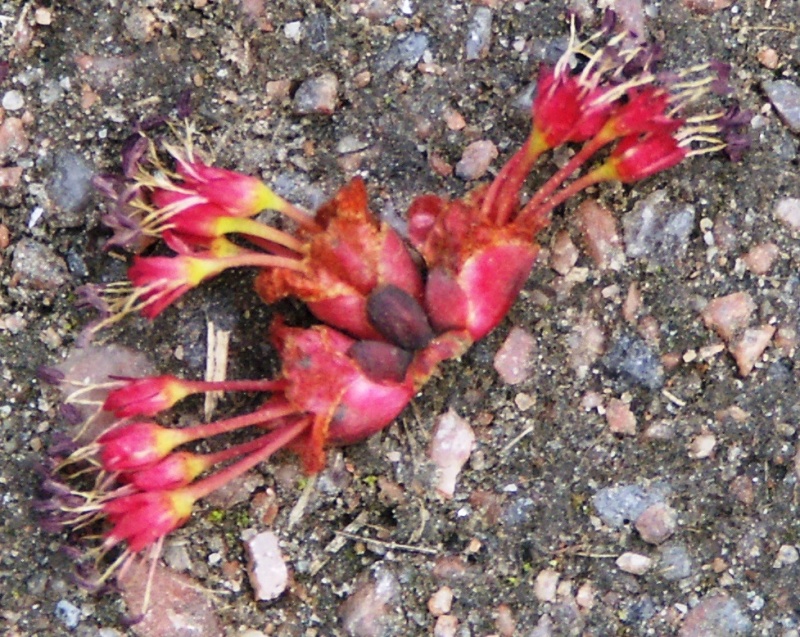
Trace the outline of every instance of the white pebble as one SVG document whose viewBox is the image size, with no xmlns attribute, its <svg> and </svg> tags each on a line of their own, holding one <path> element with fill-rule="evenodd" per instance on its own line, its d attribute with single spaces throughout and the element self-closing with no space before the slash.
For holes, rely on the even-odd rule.
<svg viewBox="0 0 800 637">
<path fill-rule="evenodd" d="M 5 93 L 2 99 L 2 107 L 8 111 L 14 111 L 23 108 L 24 104 L 24 99 L 22 93 L 17 90 L 10 90 Z"/>
<path fill-rule="evenodd" d="M 652 565 L 652 559 L 644 555 L 631 552 L 625 552 L 616 561 L 617 566 L 622 571 L 636 575 L 641 575 L 647 572 Z"/>
</svg>

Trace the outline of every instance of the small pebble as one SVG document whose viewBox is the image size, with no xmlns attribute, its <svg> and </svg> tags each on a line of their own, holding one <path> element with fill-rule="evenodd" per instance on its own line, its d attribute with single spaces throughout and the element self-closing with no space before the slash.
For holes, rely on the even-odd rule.
<svg viewBox="0 0 800 637">
<path fill-rule="evenodd" d="M 685 255 L 695 223 L 695 210 L 692 205 L 673 203 L 665 190 L 658 190 L 636 204 L 631 212 L 623 216 L 622 223 L 624 234 L 626 256 L 633 258 L 643 258 L 652 263 L 659 265 L 668 265 L 674 263 Z"/>
<path fill-rule="evenodd" d="M 624 435 L 636 435 L 637 427 L 636 417 L 629 407 L 622 401 L 616 398 L 612 398 L 609 403 L 606 409 L 606 418 L 609 428 L 612 433 Z"/>
<path fill-rule="evenodd" d="M 469 61 L 481 59 L 487 55 L 491 44 L 492 12 L 488 7 L 478 7 L 473 14 L 468 27 L 466 44 L 465 45 L 465 58 Z"/>
<path fill-rule="evenodd" d="M 434 637 L 455 637 L 459 623 L 458 618 L 452 615 L 443 615 L 438 617 L 434 627 Z"/>
<path fill-rule="evenodd" d="M 542 602 L 555 602 L 558 583 L 560 578 L 560 573 L 553 569 L 543 569 L 537 576 L 534 585 L 534 594 L 537 599 Z"/>
<path fill-rule="evenodd" d="M 429 456 L 440 472 L 436 488 L 441 494 L 448 498 L 454 495 L 457 478 L 463 466 L 467 461 L 474 447 L 475 435 L 469 423 L 452 410 L 439 417 L 435 427 L 429 450 Z"/>
<path fill-rule="evenodd" d="M 786 227 L 793 231 L 800 231 L 800 198 L 782 198 L 776 205 L 774 213 L 778 220 L 782 222 Z"/>
<path fill-rule="evenodd" d="M 615 563 L 621 571 L 636 575 L 644 575 L 651 567 L 654 560 L 644 555 L 632 552 L 625 552 L 617 558 Z"/>
<path fill-rule="evenodd" d="M 48 246 L 28 238 L 23 238 L 16 244 L 12 261 L 12 269 L 20 275 L 20 279 L 23 284 L 34 289 L 53 291 L 59 289 L 69 281 L 67 266 L 63 259 L 59 256 Z"/>
<path fill-rule="evenodd" d="M 511 608 L 506 604 L 500 604 L 496 610 L 497 617 L 496 618 L 495 625 L 498 632 L 501 637 L 511 637 L 515 634 L 516 624 Z"/>
<path fill-rule="evenodd" d="M 638 485 L 621 485 L 603 488 L 592 497 L 592 503 L 604 523 L 613 528 L 620 528 L 628 521 L 634 522 L 649 506 L 662 502 L 669 493 L 670 489 L 666 483 L 658 482 L 645 487 Z"/>
<path fill-rule="evenodd" d="M 689 446 L 689 457 L 695 459 L 704 459 L 709 457 L 712 453 L 716 445 L 716 435 L 709 433 L 696 435 Z"/>
<path fill-rule="evenodd" d="M 619 235 L 616 218 L 611 211 L 599 204 L 596 200 L 586 199 L 578 208 L 575 213 L 575 222 L 581 233 L 588 254 L 598 268 L 602 270 L 607 269 L 618 270 L 625 261 L 625 257 L 622 246 L 622 241 Z"/>
<path fill-rule="evenodd" d="M 776 558 L 772 565 L 775 568 L 780 568 L 797 563 L 800 558 L 800 554 L 795 546 L 786 544 L 779 547 Z"/>
<path fill-rule="evenodd" d="M 376 70 L 380 73 L 385 74 L 389 73 L 399 66 L 406 68 L 410 68 L 417 64 L 427 49 L 429 42 L 428 36 L 420 32 L 416 32 L 410 34 L 395 41 L 389 48 L 378 60 L 376 66 Z"/>
<path fill-rule="evenodd" d="M 717 332 L 725 341 L 729 341 L 739 332 L 746 328 L 756 307 L 752 297 L 746 292 L 738 292 L 711 300 L 701 312 L 703 320 L 707 327 Z"/>
<path fill-rule="evenodd" d="M 709 637 L 713 635 L 724 635 L 728 637 L 743 637 L 750 634 L 752 627 L 752 623 L 736 601 L 726 594 L 717 593 L 705 598 L 687 613 L 678 636 L 683 637 Z"/>
<path fill-rule="evenodd" d="M 537 350 L 535 338 L 529 332 L 518 327 L 513 327 L 503 344 L 498 351 L 494 358 L 494 367 L 504 382 L 513 385 L 519 384 L 530 378 L 534 365 L 534 359 Z"/>
<path fill-rule="evenodd" d="M 639 336 L 624 333 L 619 336 L 603 359 L 603 364 L 613 374 L 620 377 L 630 383 L 652 390 L 658 389 L 664 384 L 664 369 L 660 359 L 650 345 Z"/>
<path fill-rule="evenodd" d="M 34 19 L 37 25 L 42 26 L 49 26 L 52 22 L 52 13 L 51 9 L 44 7 L 37 7 L 34 14 Z"/>
<path fill-rule="evenodd" d="M 688 551 L 685 545 L 678 543 L 669 543 L 661 547 L 658 567 L 658 571 L 661 577 L 668 581 L 676 581 L 690 577 L 692 574 L 692 561 Z"/>
<path fill-rule="evenodd" d="M 474 180 L 483 177 L 486 173 L 493 160 L 497 158 L 498 154 L 498 150 L 493 142 L 489 140 L 480 140 L 471 143 L 464 150 L 461 158 L 456 165 L 455 170 L 455 174 L 459 177 L 465 180 Z"/>
<path fill-rule="evenodd" d="M 61 600 L 56 604 L 55 611 L 55 615 L 68 629 L 72 630 L 76 628 L 80 622 L 81 612 L 79 608 L 67 600 Z"/>
<path fill-rule="evenodd" d="M 18 166 L 12 166 L 0 168 L 0 188 L 14 188 L 19 185 L 23 172 L 23 168 Z"/>
<path fill-rule="evenodd" d="M 567 345 L 569 350 L 568 365 L 575 372 L 579 379 L 586 377 L 590 368 L 598 359 L 604 350 L 605 342 L 605 336 L 599 323 L 590 314 L 583 314 L 576 322 L 567 338 Z"/>
<path fill-rule="evenodd" d="M 343 627 L 351 637 L 377 637 L 385 634 L 386 625 L 394 603 L 399 599 L 401 590 L 400 584 L 390 569 L 380 563 L 370 571 L 360 576 L 349 596 L 339 607 L 339 613 Z"/>
<path fill-rule="evenodd" d="M 768 48 L 763 48 L 758 52 L 757 57 L 758 61 L 765 67 L 771 70 L 773 70 L 777 68 L 779 61 L 779 57 L 777 52 L 774 48 L 766 47 Z"/>
<path fill-rule="evenodd" d="M 763 82 L 762 87 L 768 98 L 782 119 L 791 130 L 796 133 L 800 132 L 800 86 L 789 80 L 775 80 Z"/>
<path fill-rule="evenodd" d="M 429 611 L 433 616 L 437 617 L 448 614 L 450 612 L 454 595 L 452 590 L 449 586 L 444 586 L 439 589 L 429 598 L 427 606 Z"/>
<path fill-rule="evenodd" d="M 140 622 L 136 624 L 136 634 L 151 637 L 174 637 L 178 635 L 190 635 L 194 637 L 218 637 L 224 633 L 212 601 L 203 589 L 200 582 L 183 574 L 176 573 L 157 562 L 151 578 L 150 561 L 134 561 L 120 582 L 122 598 L 132 613 L 141 608 L 145 598 L 149 593 L 149 602 L 148 611 Z"/>
<path fill-rule="evenodd" d="M 562 275 L 566 275 L 576 264 L 579 256 L 578 250 L 572 240 L 568 231 L 562 230 L 556 234 L 551 244 L 550 257 L 549 265 L 553 270 Z"/>
<path fill-rule="evenodd" d="M 444 108 L 443 117 L 445 123 L 449 130 L 456 131 L 462 130 L 466 127 L 467 123 L 462 114 L 450 107 Z"/>
<path fill-rule="evenodd" d="M 305 80 L 300 86 L 295 94 L 294 101 L 294 111 L 299 114 L 320 114 L 329 115 L 333 113 L 337 107 L 339 83 L 338 78 L 332 73 L 324 73 L 316 77 Z"/>
<path fill-rule="evenodd" d="M 0 164 L 4 164 L 15 161 L 29 149 L 29 141 L 23 125 L 22 119 L 14 117 L 7 117 L 0 125 Z"/>
<path fill-rule="evenodd" d="M 741 258 L 748 269 L 756 275 L 764 275 L 768 273 L 779 253 L 779 249 L 777 245 L 770 242 L 766 242 L 755 246 L 745 255 Z"/>
<path fill-rule="evenodd" d="M 741 336 L 730 346 L 730 350 L 736 361 L 741 376 L 747 376 L 752 370 L 757 362 L 761 357 L 771 340 L 776 330 L 775 326 L 767 325 L 763 325 L 757 328 L 750 328 L 745 330 Z"/>
<path fill-rule="evenodd" d="M 695 13 L 702 15 L 708 15 L 729 7 L 732 5 L 734 0 L 683 0 L 683 3 L 687 8 Z"/>
<path fill-rule="evenodd" d="M 576 604 L 583 609 L 590 610 L 594 605 L 596 593 L 596 590 L 591 581 L 585 581 L 578 589 L 575 596 Z"/>
<path fill-rule="evenodd" d="M 244 545 L 248 558 L 248 572 L 251 584 L 254 590 L 256 599 L 266 601 L 275 599 L 281 595 L 288 585 L 288 570 L 280 550 L 278 537 L 272 531 L 265 531 L 257 534 L 250 533 L 245 539 Z"/>
<path fill-rule="evenodd" d="M 15 111 L 24 108 L 24 98 L 21 92 L 17 90 L 9 90 L 2 96 L 2 107 L 8 111 Z"/>
<path fill-rule="evenodd" d="M 665 503 L 656 503 L 647 508 L 635 521 L 635 527 L 644 541 L 653 544 L 661 544 L 674 534 L 677 524 L 677 512 Z"/>
</svg>

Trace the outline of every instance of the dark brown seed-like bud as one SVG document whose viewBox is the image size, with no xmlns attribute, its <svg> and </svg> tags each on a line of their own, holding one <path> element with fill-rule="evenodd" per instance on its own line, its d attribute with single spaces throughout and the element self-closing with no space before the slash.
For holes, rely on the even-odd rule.
<svg viewBox="0 0 800 637">
<path fill-rule="evenodd" d="M 371 379 L 377 382 L 403 382 L 407 369 L 414 357 L 410 352 L 390 344 L 377 341 L 358 341 L 348 349 L 348 354 L 361 368 L 364 373 Z"/>
<path fill-rule="evenodd" d="M 406 350 L 413 351 L 424 348 L 434 336 L 433 331 L 423 308 L 411 295 L 394 285 L 385 285 L 372 292 L 367 301 L 367 312 L 369 320 L 375 329 L 390 342 Z"/>
</svg>

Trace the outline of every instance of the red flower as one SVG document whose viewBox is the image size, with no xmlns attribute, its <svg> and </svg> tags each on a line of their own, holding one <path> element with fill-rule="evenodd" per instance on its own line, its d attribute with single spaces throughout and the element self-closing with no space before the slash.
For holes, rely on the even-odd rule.
<svg viewBox="0 0 800 637">
<path fill-rule="evenodd" d="M 205 203 L 220 207 L 229 215 L 243 217 L 253 216 L 266 209 L 281 210 L 288 205 L 260 180 L 254 177 L 208 165 L 200 161 L 191 161 L 179 158 L 177 171 L 183 181 L 179 184 L 180 190 L 176 192 L 190 198 L 197 195 Z M 152 196 L 157 197 L 158 190 Z"/>
<path fill-rule="evenodd" d="M 202 456 L 189 452 L 182 451 L 170 454 L 152 465 L 135 471 L 125 476 L 125 480 L 141 491 L 153 491 L 173 489 L 181 487 L 190 483 L 208 467 L 208 461 Z"/>
<path fill-rule="evenodd" d="M 599 135 L 606 141 L 635 134 L 660 132 L 670 134 L 684 124 L 684 120 L 667 115 L 666 112 L 670 105 L 669 95 L 664 89 L 648 86 L 641 90 L 628 90 L 628 102 L 616 108 L 602 128 Z"/>
<path fill-rule="evenodd" d="M 128 278 L 133 285 L 138 298 L 142 305 L 141 312 L 145 317 L 152 319 L 181 296 L 204 281 L 220 273 L 230 265 L 222 258 L 214 255 L 212 251 L 191 256 L 187 255 L 180 255 L 172 257 L 134 257 L 133 265 L 128 269 Z"/>
<path fill-rule="evenodd" d="M 607 89 L 587 86 L 583 85 L 578 77 L 565 72 L 560 72 L 548 67 L 542 67 L 538 78 L 537 93 L 533 106 L 534 134 L 543 146 L 543 150 L 557 147 L 567 142 L 581 142 L 594 136 L 603 126 L 616 102 L 602 99 Z"/>
<path fill-rule="evenodd" d="M 98 438 L 98 442 L 101 446 L 100 455 L 103 468 L 108 472 L 127 471 L 151 465 L 167 455 L 172 449 L 186 441 L 186 437 L 180 430 L 164 428 L 150 422 L 139 422 L 114 428 Z"/>
<path fill-rule="evenodd" d="M 187 490 L 178 489 L 171 491 L 153 491 L 115 498 L 104 505 L 103 510 L 113 527 L 105 536 L 104 547 L 110 548 L 126 540 L 130 552 L 135 553 L 157 541 L 186 522 L 190 515 L 195 499 Z"/>
<path fill-rule="evenodd" d="M 623 138 L 612 151 L 606 163 L 598 169 L 607 175 L 611 179 L 616 179 L 624 183 L 630 183 L 644 179 L 658 172 L 675 166 L 687 156 L 687 149 L 679 144 L 677 140 L 668 134 L 658 132 L 644 136 L 634 135 Z"/>
<path fill-rule="evenodd" d="M 170 408 L 176 403 L 191 393 L 186 382 L 172 375 L 164 375 L 155 377 L 131 378 L 121 378 L 117 379 L 125 381 L 125 385 L 109 392 L 102 409 L 111 412 L 119 418 L 134 416 L 151 416 Z"/>
</svg>

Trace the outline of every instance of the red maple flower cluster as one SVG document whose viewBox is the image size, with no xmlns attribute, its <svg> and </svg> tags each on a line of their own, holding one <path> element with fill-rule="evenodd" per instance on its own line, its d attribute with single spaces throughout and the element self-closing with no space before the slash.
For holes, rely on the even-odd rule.
<svg viewBox="0 0 800 637">
<path fill-rule="evenodd" d="M 633 75 L 623 71 L 632 60 L 642 58 L 643 50 L 617 35 L 606 47 L 590 53 L 588 43 L 574 44 L 557 65 L 540 70 L 529 138 L 492 181 L 455 201 L 428 194 L 415 199 L 408 212 L 408 237 L 404 237 L 369 211 L 365 184 L 355 178 L 313 215 L 285 201 L 258 179 L 208 165 L 191 152 L 169 149 L 177 164 L 172 173 L 153 157 L 154 173 L 140 172 L 119 197 L 114 227 L 130 237 L 156 236 L 175 252 L 173 256 L 134 256 L 126 284 L 86 295 L 107 312 L 103 326 L 135 310 L 153 319 L 185 293 L 231 267 L 256 267 L 255 289 L 267 304 L 290 295 L 304 302 L 319 323 L 310 327 L 290 327 L 278 319 L 270 332 L 283 366 L 275 380 L 204 382 L 165 376 L 117 379 L 102 408 L 121 420 L 91 445 L 102 488 L 78 507 L 82 524 L 91 512 L 108 521 L 104 550 L 125 542 L 129 554 L 149 546 L 186 521 L 195 502 L 284 447 L 296 451 L 310 473 L 324 467 L 326 446 L 359 442 L 392 422 L 443 360 L 457 357 L 499 324 L 522 289 L 539 251 L 535 235 L 548 225 L 552 210 L 581 190 L 604 181 L 634 182 L 669 168 L 691 155 L 725 148 L 724 136 L 744 121 L 733 114 L 685 115 L 685 109 L 716 88 L 719 79 L 710 65 L 667 76 L 655 74 L 645 61 Z M 163 427 L 149 419 L 191 394 L 218 390 L 267 392 L 270 396 L 256 412 L 182 429 Z M 524 203 L 520 201 L 522 187 L 533 165 L 547 152 L 566 144 L 580 144 L 570 159 Z M 187 443 L 250 427 L 259 432 L 252 440 L 208 455 L 182 449 Z M 289 233 L 255 219 L 263 209 L 283 214 L 297 229 Z M 585 59 L 579 71 L 569 66 L 578 53 Z M 64 462 L 88 457 L 85 448 Z"/>
</svg>

